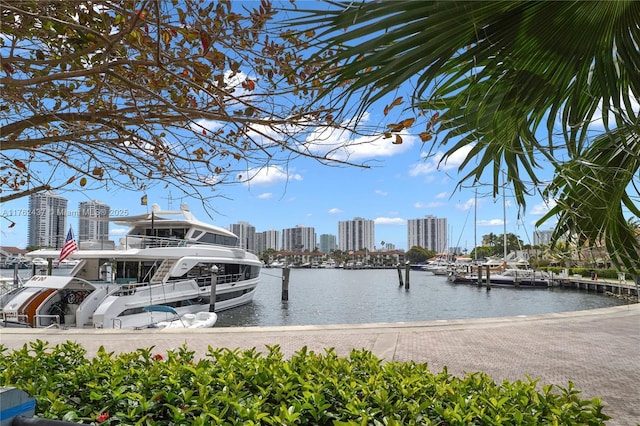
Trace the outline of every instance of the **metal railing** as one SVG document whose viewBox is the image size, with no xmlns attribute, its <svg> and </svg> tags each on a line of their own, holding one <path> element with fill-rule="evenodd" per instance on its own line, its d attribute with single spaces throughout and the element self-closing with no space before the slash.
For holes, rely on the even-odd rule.
<svg viewBox="0 0 640 426">
<path fill-rule="evenodd" d="M 227 247 L 240 248 L 239 244 L 232 245 L 228 245 L 220 243 L 214 243 L 170 237 L 164 237 L 141 235 L 127 235 L 120 240 L 126 246 L 132 248 L 147 248 L 170 247 L 182 247 L 194 245 L 202 245 Z"/>
</svg>

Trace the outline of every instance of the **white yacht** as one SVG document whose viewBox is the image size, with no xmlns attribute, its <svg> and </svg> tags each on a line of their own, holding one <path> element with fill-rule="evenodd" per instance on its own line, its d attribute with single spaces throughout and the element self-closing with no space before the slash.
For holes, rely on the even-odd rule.
<svg viewBox="0 0 640 426">
<path fill-rule="evenodd" d="M 114 223 L 131 227 L 129 233 L 121 239 L 119 248 L 112 242 L 109 248 L 84 248 L 81 242 L 79 250 L 72 253 L 68 259 L 79 261 L 67 275 L 35 275 L 25 283 L 23 288 L 0 308 L 0 324 L 42 327 L 143 328 L 158 322 L 174 319 L 167 313 L 145 310 L 149 306 L 160 305 L 169 307 L 180 315 L 194 314 L 215 308 L 216 313 L 251 302 L 258 284 L 262 264 L 257 256 L 239 247 L 237 236 L 226 229 L 201 222 L 195 219 L 184 203 L 179 211 L 160 211 L 159 206 L 153 204 L 151 213 L 113 219 Z M 59 258 L 59 251 L 46 249 L 27 253 L 30 258 L 55 259 Z M 211 283 L 215 278 L 216 284 L 212 289 Z"/>
</svg>

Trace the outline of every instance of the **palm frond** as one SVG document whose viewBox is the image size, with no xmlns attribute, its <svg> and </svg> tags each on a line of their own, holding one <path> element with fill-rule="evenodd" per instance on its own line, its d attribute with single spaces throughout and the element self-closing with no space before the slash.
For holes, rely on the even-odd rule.
<svg viewBox="0 0 640 426">
<path fill-rule="evenodd" d="M 603 235 L 610 249 L 621 250 L 627 255 L 634 251 L 634 236 L 623 222 L 625 211 L 637 214 L 632 195 L 640 148 L 631 135 L 638 132 L 637 101 L 640 97 L 640 2 L 628 0 L 614 1 L 513 2 L 493 1 L 381 1 L 373 2 L 327 2 L 328 10 L 308 10 L 290 23 L 316 29 L 318 50 L 312 61 L 330 59 L 327 65 L 332 70 L 320 84 L 323 96 L 333 95 L 338 103 L 356 102 L 361 113 L 408 81 L 415 85 L 413 107 L 422 112 L 439 112 L 441 137 L 432 139 L 445 149 L 444 162 L 462 149 L 473 147 L 459 170 L 463 172 L 460 184 L 470 180 L 475 183 L 487 173 L 492 174 L 494 196 L 499 191 L 502 172 L 506 172 L 520 206 L 526 208 L 526 195 L 541 184 L 538 174 L 543 163 L 549 163 L 556 169 L 556 178 L 547 193 L 562 200 L 548 217 L 561 216 L 556 235 L 571 230 L 592 239 Z M 602 113 L 604 134 L 593 142 L 592 122 Z M 624 154 L 601 155 L 599 149 L 615 150 L 615 144 L 625 142 Z M 580 204 L 586 212 L 576 217 L 575 212 Z M 601 209 L 604 196 L 607 210 Z M 636 255 L 635 268 L 640 269 Z"/>
</svg>

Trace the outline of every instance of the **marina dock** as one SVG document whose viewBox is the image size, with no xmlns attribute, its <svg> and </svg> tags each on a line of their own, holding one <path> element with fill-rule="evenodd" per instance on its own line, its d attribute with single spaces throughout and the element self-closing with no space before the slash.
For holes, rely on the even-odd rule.
<svg viewBox="0 0 640 426">
<path fill-rule="evenodd" d="M 635 282 L 628 280 L 598 279 L 585 278 L 581 276 L 576 276 L 572 277 L 553 277 L 553 285 L 562 288 L 571 288 L 586 291 L 592 291 L 598 293 L 604 293 L 614 296 L 625 297 L 638 296 L 638 286 Z"/>
</svg>

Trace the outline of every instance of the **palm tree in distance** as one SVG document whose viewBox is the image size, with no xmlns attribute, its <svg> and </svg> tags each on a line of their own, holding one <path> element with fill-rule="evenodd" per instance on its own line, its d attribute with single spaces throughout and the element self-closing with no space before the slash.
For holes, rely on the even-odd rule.
<svg viewBox="0 0 640 426">
<path fill-rule="evenodd" d="M 412 99 L 395 98 L 383 111 L 402 106 L 411 117 L 384 131 L 388 135 L 401 130 L 416 129 L 431 154 L 443 150 L 442 162 L 464 152 L 459 186 L 490 184 L 494 197 L 499 193 L 503 172 L 520 208 L 526 209 L 525 196 L 537 193 L 549 204 L 550 210 L 537 224 L 557 219 L 551 242 L 570 236 L 585 245 L 603 242 L 614 261 L 636 272 L 640 271 L 640 243 L 625 216 L 640 217 L 640 122 L 637 115 L 640 95 L 640 1 L 567 1 L 561 2 L 423 1 L 327 2 L 314 10 L 305 10 L 290 22 L 317 33 L 313 60 L 328 61 L 326 68 L 332 70 L 323 81 L 309 79 L 314 88 L 320 88 L 321 96 L 336 101 L 336 122 L 350 112 L 343 106 L 356 104 L 360 116 L 383 100 L 393 99 L 395 91 L 405 83 L 413 84 Z M 549 183 L 542 176 L 541 165 L 551 164 L 555 173 Z"/>
</svg>

